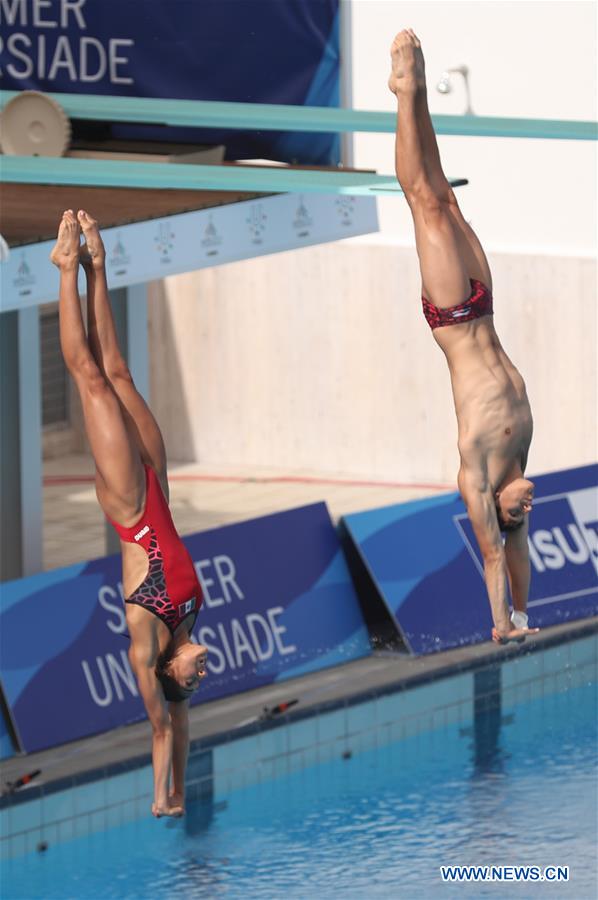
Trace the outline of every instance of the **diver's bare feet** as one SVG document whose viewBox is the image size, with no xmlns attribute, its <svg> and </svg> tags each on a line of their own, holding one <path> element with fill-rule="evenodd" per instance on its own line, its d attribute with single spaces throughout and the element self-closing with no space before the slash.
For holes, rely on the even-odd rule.
<svg viewBox="0 0 598 900">
<path fill-rule="evenodd" d="M 80 231 L 79 224 L 72 210 L 66 210 L 63 214 L 59 227 L 57 241 L 50 254 L 50 260 L 58 267 L 65 270 L 77 268 L 79 263 L 79 253 Z"/>
<path fill-rule="evenodd" d="M 503 633 L 499 632 L 496 628 L 492 628 L 492 639 L 495 643 L 504 645 L 512 642 L 517 643 L 522 643 L 528 635 L 539 633 L 540 628 L 513 628 L 507 632 Z"/>
<path fill-rule="evenodd" d="M 79 210 L 77 215 L 85 240 L 80 252 L 80 262 L 84 267 L 103 268 L 105 261 L 105 248 L 99 231 L 97 222 L 85 210 Z"/>
<path fill-rule="evenodd" d="M 419 40 L 412 29 L 405 29 L 397 34 L 391 46 L 391 72 L 388 82 L 389 89 L 395 94 L 406 93 L 414 93 L 419 90 L 425 89 L 425 73 L 424 60 Z"/>
</svg>

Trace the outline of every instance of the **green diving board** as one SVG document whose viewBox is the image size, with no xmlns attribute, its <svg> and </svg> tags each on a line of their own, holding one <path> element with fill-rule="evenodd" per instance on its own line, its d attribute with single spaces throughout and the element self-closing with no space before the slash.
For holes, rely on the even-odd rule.
<svg viewBox="0 0 598 900">
<path fill-rule="evenodd" d="M 0 156 L 0 175 L 3 182 L 63 185 L 85 185 L 99 187 L 194 190 L 217 190 L 260 193 L 272 193 L 372 195 L 393 193 L 401 196 L 402 192 L 394 175 L 378 175 L 367 172 L 346 172 L 342 170 L 306 170 L 259 166 L 213 165 L 200 165 L 102 160 L 56 157 Z M 453 187 L 467 184 L 467 179 L 449 179 Z"/>
<path fill-rule="evenodd" d="M 168 126 L 311 132 L 395 132 L 396 114 L 391 112 L 305 106 L 128 97 L 80 94 L 50 93 L 50 97 L 60 104 L 69 118 L 90 120 L 168 125 Z M 576 140 L 598 140 L 598 123 L 591 121 L 535 119 L 470 115 L 432 115 L 432 121 L 437 134 L 494 137 Z M 0 91 L 0 108 L 20 92 Z"/>
</svg>

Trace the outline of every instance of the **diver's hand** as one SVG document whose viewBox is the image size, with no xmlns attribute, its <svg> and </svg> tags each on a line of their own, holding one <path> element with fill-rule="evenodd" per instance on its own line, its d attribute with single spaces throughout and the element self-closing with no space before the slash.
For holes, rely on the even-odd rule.
<svg viewBox="0 0 598 900">
<path fill-rule="evenodd" d="M 152 805 L 152 815 L 157 818 L 166 817 L 179 817 L 183 816 L 185 811 L 183 805 L 179 804 L 174 804 L 171 797 L 166 804 L 159 804 L 155 802 Z"/>
<path fill-rule="evenodd" d="M 492 640 L 498 644 L 507 644 L 511 642 L 522 643 L 528 635 L 538 633 L 540 629 L 538 628 L 513 628 L 506 632 L 499 632 L 496 628 L 492 628 Z"/>
</svg>

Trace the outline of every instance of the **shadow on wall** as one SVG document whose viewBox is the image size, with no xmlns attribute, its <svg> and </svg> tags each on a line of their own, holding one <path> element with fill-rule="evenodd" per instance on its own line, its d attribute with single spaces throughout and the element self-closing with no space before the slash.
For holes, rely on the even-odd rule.
<svg viewBox="0 0 598 900">
<path fill-rule="evenodd" d="M 168 459 L 183 462 L 195 462 L 196 456 L 181 366 L 185 363 L 179 357 L 172 319 L 172 315 L 164 282 L 152 282 L 148 287 L 148 337 L 150 360 L 150 399 L 152 410 L 163 433 Z"/>
</svg>

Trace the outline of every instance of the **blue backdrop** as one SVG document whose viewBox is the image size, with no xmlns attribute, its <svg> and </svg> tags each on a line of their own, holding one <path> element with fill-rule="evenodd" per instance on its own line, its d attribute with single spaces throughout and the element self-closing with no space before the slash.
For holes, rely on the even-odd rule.
<svg viewBox="0 0 598 900">
<path fill-rule="evenodd" d="M 384 601 L 411 650 L 418 654 L 489 640 L 492 626 L 479 549 L 459 494 L 450 494 L 347 516 L 344 522 Z M 529 543 L 532 575 L 529 603 L 530 625 L 542 627 L 594 615 L 598 612 L 598 466 L 588 466 L 532 478 L 536 485 L 534 507 L 530 517 Z"/>
<path fill-rule="evenodd" d="M 327 106 L 339 105 L 339 65 L 338 0 L 81 0 L 65 4 L 56 0 L 40 3 L 29 0 L 2 0 L 0 7 L 2 30 L 0 62 L 4 90 L 36 89 L 51 92 L 86 93 L 148 97 Z M 113 126 L 112 136 L 227 144 L 227 158 L 270 158 L 307 163 L 335 164 L 340 160 L 338 135 L 200 130 Z"/>
<path fill-rule="evenodd" d="M 4 712 L 0 711 L 0 759 L 4 759 L 13 755 L 14 751 L 11 738 L 9 732 L 4 716 Z"/>
<path fill-rule="evenodd" d="M 365 656 L 370 652 L 369 637 L 336 534 L 325 504 L 321 503 L 194 535 L 186 539 L 206 595 L 193 635 L 208 646 L 208 675 L 194 699 L 196 704 Z M 0 676 L 24 748 L 28 752 L 68 741 L 146 717 L 128 659 L 129 640 L 126 634 L 119 554 L 4 584 L 0 604 Z"/>
</svg>

